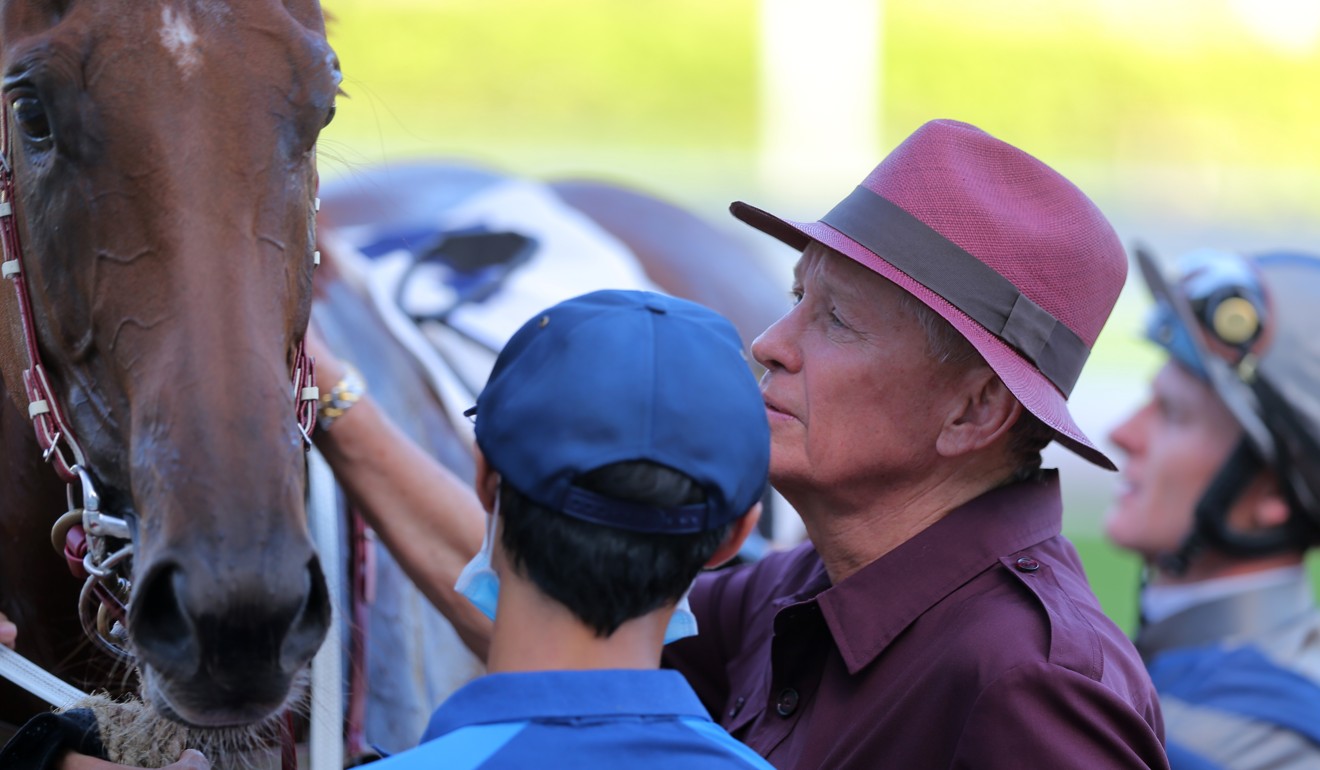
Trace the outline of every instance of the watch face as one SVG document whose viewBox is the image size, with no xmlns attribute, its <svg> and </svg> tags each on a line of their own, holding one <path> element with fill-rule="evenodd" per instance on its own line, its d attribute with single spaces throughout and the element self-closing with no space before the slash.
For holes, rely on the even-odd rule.
<svg viewBox="0 0 1320 770">
<path fill-rule="evenodd" d="M 365 382 L 360 373 L 350 364 L 346 363 L 344 376 L 327 392 L 320 393 L 318 409 L 318 429 L 329 430 L 332 424 L 343 415 L 362 398 L 366 391 Z"/>
</svg>

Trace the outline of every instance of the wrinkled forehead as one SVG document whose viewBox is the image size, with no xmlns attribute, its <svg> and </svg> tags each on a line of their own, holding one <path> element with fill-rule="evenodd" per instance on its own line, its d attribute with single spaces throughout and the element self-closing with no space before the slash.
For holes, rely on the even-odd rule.
<svg viewBox="0 0 1320 770">
<path fill-rule="evenodd" d="M 794 281 L 800 287 L 809 285 L 817 292 L 823 291 L 843 300 L 865 304 L 877 304 L 894 298 L 904 290 L 889 280 L 845 255 L 813 239 L 806 247 L 794 267 Z"/>
</svg>

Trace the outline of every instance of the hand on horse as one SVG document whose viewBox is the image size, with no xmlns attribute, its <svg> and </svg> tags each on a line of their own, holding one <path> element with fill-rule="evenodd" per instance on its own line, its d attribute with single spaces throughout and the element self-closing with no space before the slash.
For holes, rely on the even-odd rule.
<svg viewBox="0 0 1320 770">
<path fill-rule="evenodd" d="M 0 644 L 10 648 L 14 648 L 17 634 L 17 626 L 8 619 L 4 613 L 0 613 Z"/>
<path fill-rule="evenodd" d="M 141 768 L 133 768 L 129 766 L 117 764 L 96 758 L 71 752 L 63 756 L 58 770 L 144 770 Z M 196 750 L 186 749 L 176 762 L 167 766 L 161 770 L 210 770 L 211 765 L 205 756 Z"/>
<path fill-rule="evenodd" d="M 365 393 L 345 419 L 335 422 L 334 430 L 317 430 L 312 436 L 351 502 L 434 606 L 452 622 L 461 639 L 480 658 L 485 660 L 492 623 L 453 587 L 459 574 L 481 545 L 487 516 L 470 484 L 450 471 L 405 434 Z M 319 387 L 330 388 L 342 379 L 349 367 L 333 353 L 312 323 L 305 334 L 305 352 L 314 358 Z"/>
</svg>

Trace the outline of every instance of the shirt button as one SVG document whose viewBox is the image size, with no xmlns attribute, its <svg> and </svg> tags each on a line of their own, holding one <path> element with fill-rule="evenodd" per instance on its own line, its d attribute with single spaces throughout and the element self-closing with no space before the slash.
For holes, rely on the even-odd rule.
<svg viewBox="0 0 1320 770">
<path fill-rule="evenodd" d="M 786 688 L 779 693 L 776 705 L 776 711 L 782 717 L 787 717 L 792 715 L 795 711 L 799 702 L 799 694 L 794 688 Z"/>
<path fill-rule="evenodd" d="M 736 700 L 732 707 L 728 710 L 728 718 L 735 718 L 741 710 L 745 703 L 745 698 L 740 696 Z"/>
<path fill-rule="evenodd" d="M 1021 572 L 1029 573 L 1037 571 L 1040 567 L 1040 563 L 1035 559 L 1028 557 L 1021 557 L 1016 560 L 1016 568 Z"/>
</svg>

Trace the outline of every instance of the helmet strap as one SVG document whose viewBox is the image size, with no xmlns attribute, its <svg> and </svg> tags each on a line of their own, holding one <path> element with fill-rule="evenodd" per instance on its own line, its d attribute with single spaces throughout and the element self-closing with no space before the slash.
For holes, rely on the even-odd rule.
<svg viewBox="0 0 1320 770">
<path fill-rule="evenodd" d="M 1264 530 L 1247 533 L 1233 529 L 1229 524 L 1229 511 L 1253 480 L 1264 468 L 1264 464 L 1249 440 L 1244 437 L 1237 445 L 1196 505 L 1192 532 L 1184 540 L 1178 551 L 1160 559 L 1159 568 L 1176 576 L 1185 573 L 1191 561 L 1207 548 L 1232 556 L 1244 557 L 1264 556 L 1295 549 L 1308 542 L 1306 534 L 1301 531 L 1302 523 L 1291 517 L 1283 524 Z"/>
</svg>

